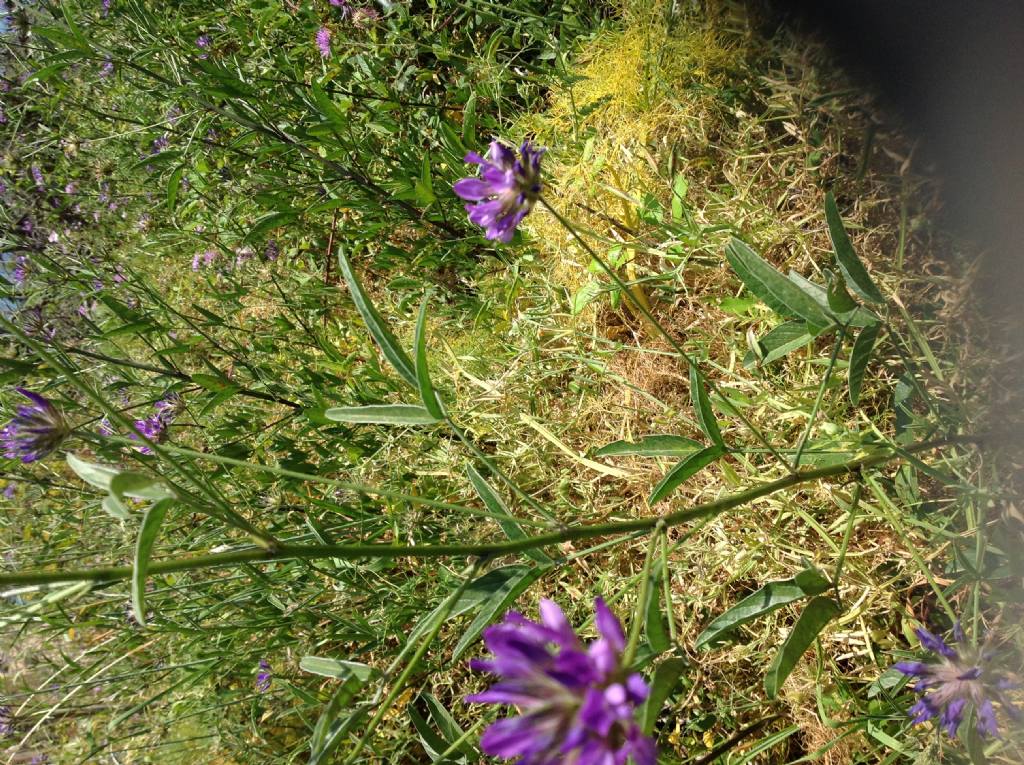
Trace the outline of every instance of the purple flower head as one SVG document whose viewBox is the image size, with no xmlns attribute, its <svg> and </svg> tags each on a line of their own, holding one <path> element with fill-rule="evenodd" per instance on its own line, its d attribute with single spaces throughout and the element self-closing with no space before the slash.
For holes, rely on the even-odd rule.
<svg viewBox="0 0 1024 765">
<path fill-rule="evenodd" d="M 7 187 L 6 182 L 4 182 L 1 178 L 0 180 L 0 195 L 4 195 L 7 191 Z"/>
<path fill-rule="evenodd" d="M 261 659 L 258 663 L 258 667 L 259 671 L 257 675 L 256 684 L 257 691 L 261 693 L 265 693 L 270 689 L 272 676 L 270 664 L 265 659 Z"/>
<path fill-rule="evenodd" d="M 134 424 L 137 433 L 130 434 L 129 438 L 140 441 L 139 436 L 140 435 L 156 443 L 162 443 L 166 438 L 167 423 L 157 414 L 145 419 L 136 420 Z M 140 454 L 153 454 L 152 448 L 147 445 L 141 445 L 137 449 Z"/>
<path fill-rule="evenodd" d="M 28 463 L 42 459 L 59 447 L 70 434 L 71 430 L 61 412 L 45 397 L 22 388 L 15 389 L 32 403 L 20 405 L 11 421 L 0 432 L 0 438 L 7 458 L 20 458 L 23 463 Z"/>
<path fill-rule="evenodd" d="M 98 428 L 98 433 L 103 436 L 110 436 L 114 435 L 114 429 L 108 418 L 105 415 L 100 421 Z"/>
<path fill-rule="evenodd" d="M 102 0 L 102 14 L 104 18 L 109 14 L 111 7 L 111 0 Z"/>
<path fill-rule="evenodd" d="M 77 191 L 77 187 L 75 183 L 69 181 L 65 186 L 64 193 L 68 195 L 74 195 Z"/>
<path fill-rule="evenodd" d="M 540 601 L 540 622 L 533 621 L 516 612 L 508 612 L 504 621 L 484 631 L 484 642 L 493 655 L 491 660 L 472 660 L 472 669 L 491 673 L 502 678 L 484 692 L 465 697 L 467 702 L 509 705 L 518 708 L 518 716 L 501 719 L 489 726 L 481 738 L 481 748 L 488 755 L 517 760 L 518 765 L 552 765 L 567 762 L 583 765 L 622 765 L 631 756 L 635 765 L 656 765 L 655 741 L 643 734 L 635 719 L 635 708 L 647 698 L 649 689 L 641 674 L 631 673 L 621 663 L 626 640 L 620 623 L 601 598 L 595 599 L 596 623 L 600 637 L 584 647 L 561 610 L 552 600 Z"/>
<path fill-rule="evenodd" d="M 280 253 L 278 244 L 275 239 L 271 239 L 267 243 L 264 253 L 265 260 L 270 261 L 276 261 Z"/>
<path fill-rule="evenodd" d="M 7 499 L 11 499 L 15 496 L 17 488 L 15 483 L 11 482 L 12 483 L 8 483 L 3 492 L 3 496 Z"/>
<path fill-rule="evenodd" d="M 207 34 L 202 34 L 197 37 L 195 42 L 196 46 L 202 49 L 206 49 L 210 47 L 211 43 L 211 39 Z"/>
<path fill-rule="evenodd" d="M 15 727 L 12 715 L 8 706 L 0 706 L 0 737 L 5 737 L 11 735 L 15 732 Z"/>
<path fill-rule="evenodd" d="M 894 665 L 895 669 L 917 681 L 913 689 L 922 695 L 909 711 L 915 725 L 935 718 L 951 737 L 955 737 L 969 705 L 976 711 L 976 730 L 984 737 L 998 738 L 998 728 L 993 701 L 998 701 L 1008 716 L 1017 722 L 1022 718 L 1019 711 L 1004 692 L 1015 686 L 1009 677 L 992 664 L 995 654 L 988 645 L 978 648 L 962 645 L 965 641 L 963 632 L 958 623 L 953 632 L 960 649 L 950 646 L 937 636 L 923 628 L 916 629 L 916 633 L 923 647 L 939 656 L 939 663 L 901 662 Z"/>
<path fill-rule="evenodd" d="M 326 26 L 322 26 L 317 32 L 315 36 L 315 41 L 322 57 L 326 59 L 331 56 L 331 39 L 332 33 Z"/>
<path fill-rule="evenodd" d="M 165 423 L 165 425 L 170 425 L 181 413 L 185 407 L 184 399 L 176 392 L 172 391 L 163 398 L 155 403 L 156 417 Z"/>
<path fill-rule="evenodd" d="M 11 273 L 11 277 L 15 285 L 19 287 L 23 286 L 27 279 L 28 275 L 28 261 L 27 257 L 23 255 L 19 255 L 16 259 L 16 263 L 14 268 Z"/>
<path fill-rule="evenodd" d="M 31 235 L 34 231 L 35 227 L 31 218 L 26 215 L 19 222 L 19 230 L 26 235 Z"/>
<path fill-rule="evenodd" d="M 38 165 L 31 165 L 30 172 L 37 189 L 41 190 L 45 188 L 45 184 L 42 172 Z"/>
<path fill-rule="evenodd" d="M 453 190 L 459 197 L 470 202 L 465 206 L 471 222 L 484 228 L 486 238 L 507 243 L 511 240 L 517 226 L 530 211 L 541 193 L 540 164 L 544 149 L 537 149 L 527 140 L 521 145 L 518 159 L 514 151 L 494 140 L 485 159 L 473 151 L 465 156 L 465 162 L 480 165 L 480 178 L 463 178 L 454 184 Z"/>
<path fill-rule="evenodd" d="M 169 146 L 170 142 L 168 135 L 165 133 L 152 141 L 152 149 L 151 153 L 154 154 L 159 153 Z"/>
<path fill-rule="evenodd" d="M 8 121 L 8 119 L 2 105 L 0 105 L 0 124 L 6 124 Z"/>
<path fill-rule="evenodd" d="M 112 75 L 114 71 L 114 65 L 112 60 L 108 58 L 101 67 L 99 71 L 98 75 L 101 79 L 105 79 Z"/>
</svg>

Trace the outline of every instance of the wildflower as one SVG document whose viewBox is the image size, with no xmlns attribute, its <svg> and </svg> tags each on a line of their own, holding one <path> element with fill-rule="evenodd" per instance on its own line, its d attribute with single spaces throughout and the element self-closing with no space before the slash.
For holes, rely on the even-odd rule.
<svg viewBox="0 0 1024 765">
<path fill-rule="evenodd" d="M 31 218 L 26 215 L 19 222 L 19 228 L 21 232 L 26 235 L 31 235 L 34 230 L 34 224 Z"/>
<path fill-rule="evenodd" d="M 28 260 L 26 256 L 21 255 L 16 258 L 16 264 L 11 273 L 12 280 L 15 285 L 19 287 L 23 286 L 27 279 L 28 275 Z"/>
<path fill-rule="evenodd" d="M 326 59 L 331 56 L 331 32 L 326 26 L 322 26 L 317 32 L 315 36 L 315 41 L 322 57 Z"/>
<path fill-rule="evenodd" d="M 185 404 L 184 399 L 176 392 L 172 391 L 163 398 L 154 404 L 154 408 L 157 412 L 156 416 L 168 425 L 184 410 Z"/>
<path fill-rule="evenodd" d="M 463 178 L 454 184 L 453 190 L 461 198 L 472 203 L 465 206 L 471 222 L 485 228 L 487 238 L 508 243 L 511 239 L 517 226 L 531 210 L 541 192 L 540 161 L 545 149 L 535 149 L 529 141 L 525 141 L 520 148 L 520 157 L 497 141 L 492 141 L 486 160 L 475 152 L 467 153 L 465 162 L 481 165 L 481 178 Z"/>
<path fill-rule="evenodd" d="M 31 165 L 30 172 L 37 189 L 42 190 L 45 188 L 44 178 L 41 169 L 36 165 Z"/>
<path fill-rule="evenodd" d="M 519 765 L 549 765 L 568 761 L 582 765 L 621 765 L 631 756 L 636 765 L 654 765 L 656 753 L 653 740 L 643 735 L 634 717 L 635 707 L 647 697 L 649 690 L 642 676 L 620 665 L 626 640 L 620 623 L 601 598 L 595 600 L 596 622 L 600 637 L 585 648 L 558 606 L 551 600 L 540 601 L 540 623 L 532 621 L 516 612 L 509 612 L 502 623 L 489 627 L 484 633 L 484 642 L 495 658 L 490 661 L 473 660 L 471 668 L 499 675 L 502 679 L 482 693 L 465 697 L 468 702 L 512 705 L 518 708 L 520 716 L 502 719 L 490 725 L 481 738 L 481 747 L 487 755 L 518 759 Z"/>
<path fill-rule="evenodd" d="M 144 419 L 135 420 L 134 425 L 137 433 L 128 435 L 132 440 L 139 440 L 139 434 L 151 441 L 158 443 L 162 443 L 166 438 L 167 423 L 158 415 L 154 415 Z M 140 454 L 153 454 L 152 448 L 147 445 L 141 445 L 137 449 Z"/>
<path fill-rule="evenodd" d="M 156 154 L 162 151 L 169 146 L 170 142 L 168 135 L 165 133 L 152 141 L 152 154 Z"/>
<path fill-rule="evenodd" d="M 5 182 L 1 179 L 0 180 L 0 195 L 2 195 L 6 194 L 7 190 L 7 186 Z"/>
<path fill-rule="evenodd" d="M 77 185 L 73 182 L 68 182 L 65 186 L 64 193 L 68 195 L 74 195 L 77 191 Z"/>
<path fill-rule="evenodd" d="M 61 412 L 45 397 L 22 388 L 15 389 L 32 403 L 19 406 L 14 417 L 0 432 L 1 441 L 7 458 L 20 458 L 23 463 L 28 463 L 42 459 L 56 449 L 70 434 L 71 430 Z"/>
<path fill-rule="evenodd" d="M 51 231 L 47 238 L 47 240 L 50 244 L 59 242 L 59 234 L 55 231 Z"/>
<path fill-rule="evenodd" d="M 0 106 L 0 124 L 5 124 L 9 121 L 2 106 Z"/>
<path fill-rule="evenodd" d="M 15 483 L 11 482 L 13 483 L 8 483 L 3 492 L 3 496 L 7 499 L 11 499 L 15 496 L 17 488 Z"/>
<path fill-rule="evenodd" d="M 207 59 L 209 54 L 205 51 L 211 47 L 211 38 L 205 34 L 201 34 L 196 38 L 195 45 L 204 52 L 199 55 L 199 59 Z"/>
<path fill-rule="evenodd" d="M 15 728 L 12 716 L 9 707 L 5 705 L 0 707 L 0 737 L 4 737 L 12 734 L 15 732 Z"/>
<path fill-rule="evenodd" d="M 98 428 L 98 433 L 102 436 L 110 436 L 114 435 L 114 429 L 108 417 L 104 416 L 100 421 Z"/>
<path fill-rule="evenodd" d="M 111 0 L 102 0 L 102 15 L 105 19 L 107 17 L 110 11 L 111 7 Z"/>
<path fill-rule="evenodd" d="M 923 647 L 939 656 L 939 663 L 899 662 L 893 668 L 918 681 L 913 689 L 922 695 L 909 711 L 915 725 L 936 718 L 951 737 L 955 738 L 969 703 L 975 711 L 977 732 L 983 736 L 998 737 L 998 729 L 993 700 L 1000 702 L 1006 714 L 1015 721 L 1020 720 L 1020 712 L 1004 693 L 1015 685 L 1008 676 L 992 665 L 995 653 L 988 644 L 980 648 L 963 647 L 959 650 L 947 645 L 941 638 L 920 627 L 916 633 Z M 958 623 L 954 629 L 954 638 L 957 644 L 965 644 L 964 634 Z"/>
<path fill-rule="evenodd" d="M 261 659 L 258 663 L 259 672 L 257 673 L 256 688 L 260 693 L 265 693 L 270 689 L 272 675 L 269 663 L 265 659 Z"/>
<path fill-rule="evenodd" d="M 265 260 L 270 261 L 276 261 L 279 256 L 279 247 L 275 239 L 271 239 L 267 243 L 264 253 Z"/>
<path fill-rule="evenodd" d="M 105 79 L 112 75 L 114 71 L 114 66 L 113 61 L 109 58 L 107 58 L 104 63 L 101 67 L 98 75 L 101 79 Z"/>
<path fill-rule="evenodd" d="M 216 250 L 210 249 L 203 253 L 203 261 L 206 266 L 211 266 L 216 259 L 218 254 Z"/>
<path fill-rule="evenodd" d="M 193 257 L 191 265 L 191 269 L 195 272 L 199 270 L 200 266 L 200 254 L 196 253 Z"/>
</svg>

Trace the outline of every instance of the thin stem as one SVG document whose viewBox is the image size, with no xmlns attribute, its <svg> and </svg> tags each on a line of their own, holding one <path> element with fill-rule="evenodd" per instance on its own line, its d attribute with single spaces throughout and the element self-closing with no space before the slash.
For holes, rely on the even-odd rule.
<svg viewBox="0 0 1024 765">
<path fill-rule="evenodd" d="M 850 540 L 859 503 L 863 488 L 862 484 L 859 482 L 855 484 L 854 491 L 848 510 L 849 515 L 841 546 L 833 580 L 833 588 L 835 589 L 837 602 L 841 602 L 839 590 L 841 577 Z"/>
<path fill-rule="evenodd" d="M 350 765 L 360 754 L 381 721 L 390 709 L 412 675 L 415 672 L 430 646 L 442 628 L 453 608 L 485 560 L 481 559 L 469 566 L 460 585 L 446 600 L 436 621 L 429 633 L 422 641 L 404 669 L 393 685 L 389 693 L 368 723 L 363 735 L 341 765 Z"/>
<path fill-rule="evenodd" d="M 663 593 L 668 620 L 668 626 L 670 641 L 673 645 L 677 642 L 677 631 L 671 591 L 671 578 L 669 574 L 668 557 L 668 540 L 667 533 L 663 528 L 662 539 L 662 543 L 660 549 L 660 560 L 662 571 L 662 577 Z"/>
<path fill-rule="evenodd" d="M 801 436 L 793 461 L 791 469 L 795 471 L 799 468 L 800 461 L 811 432 L 823 399 L 825 391 L 830 380 L 846 331 L 846 325 L 841 325 L 833 347 L 824 377 L 818 389 L 816 399 L 809 416 L 807 424 Z"/>
<path fill-rule="evenodd" d="M 759 442 L 782 464 L 792 471 L 789 464 L 756 426 L 724 396 L 720 388 L 709 378 L 705 376 L 692 356 L 685 352 L 681 346 L 654 316 L 652 312 L 637 299 L 627 285 L 610 266 L 580 235 L 572 224 L 550 205 L 544 197 L 539 197 L 539 201 L 577 241 L 606 274 L 615 282 L 631 305 L 644 316 L 694 372 L 698 379 L 710 389 L 721 401 L 725 407 L 745 425 Z"/>
<path fill-rule="evenodd" d="M 510 554 L 561 543 L 639 531 L 652 531 L 662 524 L 666 528 L 681 525 L 694 520 L 710 518 L 758 499 L 792 487 L 822 479 L 855 476 L 865 470 L 901 458 L 899 454 L 887 451 L 842 464 L 803 470 L 722 498 L 663 515 L 597 524 L 569 527 L 557 531 L 516 540 L 483 544 L 437 544 L 415 545 L 363 544 L 335 545 L 299 545 L 279 544 L 272 549 L 252 548 L 152 562 L 148 571 L 153 575 L 221 566 L 295 559 L 339 558 L 344 559 L 377 558 L 393 559 L 406 557 L 425 558 L 457 556 L 477 556 L 486 557 Z M 48 584 L 58 582 L 85 581 L 103 582 L 121 580 L 131 577 L 131 566 L 112 566 L 62 571 L 35 571 L 0 574 L 0 585 Z M 922 452 L 953 444 L 976 443 L 979 437 L 960 436 L 947 439 L 919 443 L 902 451 L 911 453 Z"/>
<path fill-rule="evenodd" d="M 629 667 L 635 658 L 642 626 L 647 607 L 647 601 L 651 590 L 650 581 L 655 548 L 661 542 L 662 533 L 655 533 L 650 539 L 645 559 L 636 606 L 634 611 L 633 620 L 630 626 L 629 638 L 622 657 L 622 666 Z M 659 522 L 656 527 L 656 531 L 661 532 L 665 527 L 664 522 Z"/>
</svg>

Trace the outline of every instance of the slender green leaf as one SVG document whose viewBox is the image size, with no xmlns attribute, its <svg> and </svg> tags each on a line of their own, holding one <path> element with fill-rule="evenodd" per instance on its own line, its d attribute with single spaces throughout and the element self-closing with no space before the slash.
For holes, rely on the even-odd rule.
<svg viewBox="0 0 1024 765">
<path fill-rule="evenodd" d="M 660 585 L 660 576 L 652 571 L 652 580 L 647 592 L 647 602 L 645 610 L 645 631 L 648 644 L 655 655 L 663 653 L 671 647 L 671 641 L 665 625 L 665 617 L 661 608 L 661 599 L 662 589 Z"/>
<path fill-rule="evenodd" d="M 827 286 L 826 293 L 827 303 L 830 310 L 838 315 L 853 311 L 857 308 L 858 304 L 849 293 L 846 286 L 846 282 L 842 275 L 826 269 Z"/>
<path fill-rule="evenodd" d="M 704 448 L 700 442 L 689 438 L 673 435 L 654 434 L 641 437 L 639 441 L 635 442 L 620 440 L 608 444 L 595 452 L 593 457 L 626 456 L 632 455 L 648 457 L 665 456 L 685 456 Z"/>
<path fill-rule="evenodd" d="M 337 422 L 371 424 L 400 425 L 418 425 L 433 424 L 439 421 L 426 409 L 417 405 L 401 404 L 373 405 L 357 407 L 335 407 L 327 409 L 323 415 L 328 419 Z"/>
<path fill-rule="evenodd" d="M 403 379 L 414 387 L 419 387 L 414 365 L 373 305 L 366 294 L 351 265 L 342 247 L 338 253 L 340 267 L 349 289 L 353 301 L 357 309 L 384 355 Z"/>
<path fill-rule="evenodd" d="M 665 498 L 686 480 L 709 464 L 720 458 L 725 452 L 725 448 L 719 444 L 715 444 L 685 458 L 669 471 L 653 491 L 648 500 L 649 505 L 653 505 Z"/>
<path fill-rule="evenodd" d="M 475 490 L 491 513 L 502 518 L 498 522 L 508 539 L 513 541 L 527 538 L 528 536 L 522 529 L 501 498 L 477 470 L 471 464 L 467 469 L 467 475 Z M 554 561 L 540 548 L 524 550 L 524 554 L 542 564 L 551 565 Z"/>
<path fill-rule="evenodd" d="M 655 724 L 665 702 L 677 685 L 680 678 L 689 665 L 685 659 L 679 658 L 669 658 L 658 665 L 655 670 L 650 685 L 650 693 L 642 708 L 640 716 L 642 732 L 646 735 L 650 735 L 653 731 Z"/>
<path fill-rule="evenodd" d="M 547 567 L 538 566 L 531 568 L 526 568 L 522 573 L 503 582 L 481 606 L 476 616 L 452 651 L 451 660 L 456 662 L 463 654 L 477 640 L 484 629 L 491 624 L 512 605 L 517 598 L 535 581 L 543 574 Z"/>
<path fill-rule="evenodd" d="M 782 274 L 740 240 L 734 238 L 727 247 L 726 255 L 734 270 L 747 287 L 780 316 L 799 317 L 814 327 L 823 328 L 833 323 L 817 303 Z"/>
<path fill-rule="evenodd" d="M 425 692 L 420 695 L 425 704 L 432 719 L 444 738 L 451 744 L 465 736 L 465 731 L 457 722 L 454 717 L 444 705 L 432 694 Z M 470 757 L 479 757 L 479 753 L 470 741 L 466 740 L 457 746 L 457 751 Z"/>
<path fill-rule="evenodd" d="M 727 635 L 742 625 L 810 595 L 818 595 L 829 587 L 829 581 L 814 568 L 799 573 L 795 578 L 768 583 L 713 620 L 698 636 L 695 642 L 695 648 L 705 648 L 724 641 Z"/>
<path fill-rule="evenodd" d="M 175 208 L 180 185 L 184 171 L 183 165 L 174 170 L 169 177 L 167 186 L 166 195 L 168 210 L 172 212 Z"/>
<path fill-rule="evenodd" d="M 825 202 L 825 210 L 830 236 L 838 263 L 850 287 L 863 299 L 878 304 L 883 304 L 885 299 L 856 254 L 842 222 L 833 194 L 828 191 Z"/>
<path fill-rule="evenodd" d="M 769 699 L 774 699 L 782 685 L 806 650 L 811 646 L 822 630 L 829 622 L 841 613 L 841 609 L 831 597 L 818 596 L 809 601 L 773 661 L 765 678 L 765 689 Z"/>
<path fill-rule="evenodd" d="M 871 358 L 881 328 L 881 324 L 874 324 L 863 328 L 858 335 L 854 343 L 848 369 L 848 384 L 850 400 L 853 406 L 857 406 L 867 366 Z"/>
<path fill-rule="evenodd" d="M 689 371 L 691 399 L 698 423 L 703 431 L 715 445 L 724 445 L 724 441 L 716 419 L 706 390 L 695 365 L 691 365 Z"/>
<path fill-rule="evenodd" d="M 770 364 L 795 350 L 804 347 L 815 339 L 819 333 L 818 329 L 811 329 L 805 322 L 797 320 L 785 322 L 772 329 L 757 341 L 761 351 L 760 359 L 752 353 L 748 354 L 744 359 L 744 366 L 751 368 L 757 365 L 759 359 L 762 366 Z"/>
<path fill-rule="evenodd" d="M 425 408 L 437 420 L 443 419 L 444 415 L 430 377 L 426 351 L 426 316 L 430 293 L 428 292 L 421 305 L 415 332 L 415 368 L 419 391 Z"/>
<path fill-rule="evenodd" d="M 145 608 L 145 585 L 151 554 L 161 526 L 168 510 L 173 503 L 172 499 L 164 499 L 154 503 L 144 514 L 137 538 L 133 566 L 131 588 L 132 604 L 135 617 L 139 625 L 146 625 Z"/>
<path fill-rule="evenodd" d="M 829 305 L 827 288 L 810 281 L 795 271 L 790 271 L 786 277 L 820 306 L 821 310 L 834 319 L 828 326 L 818 330 L 818 335 L 839 324 L 845 325 L 849 327 L 862 327 L 879 322 L 878 316 L 860 304 L 850 311 L 843 313 L 836 313 Z"/>
<path fill-rule="evenodd" d="M 368 665 L 357 662 L 324 657 L 310 656 L 305 656 L 300 659 L 299 666 L 301 670 L 321 676 L 337 679 L 343 679 L 353 676 L 364 682 L 374 675 L 376 670 Z"/>
</svg>

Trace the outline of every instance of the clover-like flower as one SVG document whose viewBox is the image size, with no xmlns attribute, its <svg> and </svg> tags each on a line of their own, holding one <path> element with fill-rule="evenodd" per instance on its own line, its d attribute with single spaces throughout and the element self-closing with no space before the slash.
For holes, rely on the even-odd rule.
<svg viewBox="0 0 1024 765">
<path fill-rule="evenodd" d="M 983 736 L 998 737 L 998 725 L 993 701 L 998 701 L 1008 716 L 1018 722 L 1021 717 L 1020 712 L 1005 693 L 1016 685 L 1008 676 L 992 664 L 996 654 L 988 644 L 979 648 L 966 647 L 964 634 L 958 623 L 954 629 L 954 638 L 960 649 L 954 649 L 937 636 L 923 628 L 916 629 L 916 633 L 923 647 L 939 656 L 940 663 L 898 662 L 894 668 L 917 681 L 913 689 L 922 695 L 909 711 L 915 725 L 936 718 L 951 737 L 955 737 L 969 705 L 975 710 L 977 732 Z"/>
<path fill-rule="evenodd" d="M 59 447 L 62 442 L 70 435 L 71 430 L 62 413 L 45 397 L 22 388 L 15 389 L 32 403 L 19 406 L 13 418 L 0 432 L 0 438 L 7 458 L 20 458 L 23 463 L 28 463 L 42 459 Z"/>
<path fill-rule="evenodd" d="M 649 690 L 642 676 L 621 665 L 626 640 L 620 623 L 601 598 L 595 600 L 596 624 L 600 637 L 584 647 L 558 605 L 548 599 L 539 602 L 540 623 L 528 619 L 518 612 L 509 612 L 503 621 L 484 631 L 484 642 L 493 655 L 491 660 L 473 660 L 473 670 L 489 672 L 502 678 L 486 691 L 465 697 L 467 702 L 513 705 L 520 715 L 495 721 L 481 736 L 481 747 L 486 754 L 506 758 L 518 758 L 519 765 L 623 765 L 631 756 L 635 765 L 655 765 L 656 749 L 653 739 L 644 735 L 635 719 L 635 708 L 647 698 Z"/>
<path fill-rule="evenodd" d="M 497 141 L 492 141 L 486 159 L 475 152 L 467 153 L 465 162 L 480 165 L 480 178 L 463 178 L 453 185 L 453 190 L 459 197 L 471 203 L 464 206 L 471 222 L 484 228 L 486 238 L 507 243 L 511 240 L 517 226 L 532 209 L 541 193 L 540 164 L 544 149 L 536 149 L 528 139 L 520 147 L 518 159 L 515 152 Z"/>
<path fill-rule="evenodd" d="M 258 663 L 258 671 L 256 682 L 256 688 L 259 693 L 265 693 L 271 688 L 272 673 L 270 663 L 265 659 L 260 659 Z"/>
</svg>

